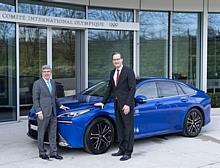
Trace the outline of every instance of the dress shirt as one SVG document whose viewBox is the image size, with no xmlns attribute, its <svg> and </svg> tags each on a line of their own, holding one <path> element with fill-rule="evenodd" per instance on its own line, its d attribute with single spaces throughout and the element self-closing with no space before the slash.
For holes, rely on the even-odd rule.
<svg viewBox="0 0 220 168">
<path fill-rule="evenodd" d="M 117 85 L 117 70 L 119 70 L 119 77 L 120 79 L 120 74 L 123 67 L 123 64 L 121 67 L 117 69 L 117 67 L 115 70 L 113 78 L 114 78 L 115 86 Z"/>
</svg>

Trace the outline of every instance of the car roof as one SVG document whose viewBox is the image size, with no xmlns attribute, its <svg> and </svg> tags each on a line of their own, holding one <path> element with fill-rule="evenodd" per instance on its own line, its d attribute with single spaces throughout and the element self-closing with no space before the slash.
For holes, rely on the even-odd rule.
<svg viewBox="0 0 220 168">
<path fill-rule="evenodd" d="M 138 78 L 137 76 L 136 81 L 137 84 L 144 82 L 145 81 L 162 81 L 173 82 L 185 85 L 194 89 L 196 89 L 193 85 L 185 83 L 181 81 L 173 79 L 171 79 L 163 77 L 142 77 Z"/>
<path fill-rule="evenodd" d="M 138 83 L 139 83 L 143 81 L 149 81 L 154 80 L 152 81 L 158 80 L 171 81 L 180 82 L 172 79 L 171 79 L 163 77 L 139 77 L 141 78 L 136 78 L 137 82 Z M 181 81 L 180 83 L 182 83 Z"/>
</svg>

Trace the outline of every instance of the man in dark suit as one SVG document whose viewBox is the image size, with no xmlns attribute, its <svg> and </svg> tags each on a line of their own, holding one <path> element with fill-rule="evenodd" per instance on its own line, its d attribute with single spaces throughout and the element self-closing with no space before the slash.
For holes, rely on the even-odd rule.
<svg viewBox="0 0 220 168">
<path fill-rule="evenodd" d="M 42 67 L 42 78 L 34 82 L 33 89 L 33 105 L 36 110 L 37 119 L 38 127 L 38 142 L 39 156 L 40 158 L 48 160 L 49 156 L 46 154 L 46 150 L 44 148 L 44 140 L 45 132 L 48 131 L 50 150 L 50 158 L 53 158 L 61 160 L 63 157 L 57 154 L 57 145 L 56 140 L 57 134 L 57 128 L 56 107 L 56 90 L 55 81 L 51 79 L 52 70 L 50 66 L 49 65 L 45 65 L 43 66 Z M 69 108 L 62 105 L 59 107 L 65 110 Z"/>
<path fill-rule="evenodd" d="M 134 135 L 134 108 L 135 104 L 134 100 L 134 96 L 136 88 L 136 81 L 134 71 L 130 68 L 126 66 L 122 65 L 123 61 L 121 54 L 118 52 L 116 52 L 112 54 L 112 58 L 113 64 L 116 68 L 112 70 L 110 74 L 110 79 L 107 90 L 104 97 L 102 102 L 94 104 L 96 106 L 103 106 L 111 95 L 114 99 L 114 103 L 116 120 L 117 133 L 118 133 L 119 148 L 118 152 L 112 154 L 112 156 L 122 156 L 119 160 L 124 161 L 130 159 L 133 151 Z"/>
</svg>

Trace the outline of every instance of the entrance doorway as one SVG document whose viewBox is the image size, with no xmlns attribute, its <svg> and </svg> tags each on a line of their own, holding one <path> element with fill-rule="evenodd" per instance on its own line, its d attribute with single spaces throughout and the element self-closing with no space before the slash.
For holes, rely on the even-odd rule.
<svg viewBox="0 0 220 168">
<path fill-rule="evenodd" d="M 76 69 L 75 64 L 75 47 L 75 36 L 76 32 L 74 30 L 58 29 L 53 29 L 45 27 L 21 26 L 19 28 L 19 61 L 20 59 L 19 67 L 20 71 L 19 75 L 20 79 L 20 115 L 26 115 L 32 105 L 32 89 L 34 81 L 41 77 L 41 72 L 40 72 L 42 65 L 48 64 L 52 66 L 53 71 L 52 76 L 56 81 L 57 93 L 57 97 L 70 96 L 76 94 L 76 77 L 75 73 Z"/>
</svg>

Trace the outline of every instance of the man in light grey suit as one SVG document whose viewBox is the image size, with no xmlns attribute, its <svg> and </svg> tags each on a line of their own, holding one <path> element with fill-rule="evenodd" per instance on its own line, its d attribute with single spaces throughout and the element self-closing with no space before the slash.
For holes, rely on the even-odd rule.
<svg viewBox="0 0 220 168">
<path fill-rule="evenodd" d="M 42 78 L 34 82 L 33 89 L 33 105 L 36 110 L 37 119 L 38 127 L 38 142 L 39 156 L 40 158 L 48 160 L 49 156 L 46 154 L 46 150 L 44 148 L 44 140 L 45 132 L 48 131 L 50 150 L 50 158 L 53 158 L 61 160 L 63 157 L 57 154 L 57 148 L 56 138 L 57 134 L 57 127 L 56 106 L 56 90 L 55 81 L 51 79 L 52 71 L 51 67 L 49 65 L 46 65 L 42 66 Z M 65 110 L 69 108 L 58 104 L 62 110 Z"/>
</svg>

